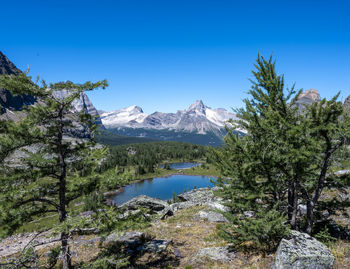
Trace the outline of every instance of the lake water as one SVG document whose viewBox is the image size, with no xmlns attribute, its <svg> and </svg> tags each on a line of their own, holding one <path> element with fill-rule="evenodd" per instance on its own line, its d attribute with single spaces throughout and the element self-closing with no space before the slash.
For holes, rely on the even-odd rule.
<svg viewBox="0 0 350 269">
<path fill-rule="evenodd" d="M 122 188 L 121 192 L 115 195 L 110 197 L 113 203 L 119 205 L 137 196 L 142 195 L 146 195 L 154 198 L 158 198 L 163 200 L 167 200 L 171 199 L 174 192 L 178 194 L 191 190 L 195 187 L 199 188 L 208 187 L 213 187 L 213 183 L 209 182 L 212 177 L 204 176 L 176 175 L 170 175 L 172 176 L 154 178 L 140 181 Z"/>
<path fill-rule="evenodd" d="M 184 162 L 180 162 L 182 163 L 174 163 L 170 164 L 170 168 L 173 169 L 177 170 L 180 169 L 186 169 L 194 167 L 201 165 L 200 163 Z M 164 168 L 164 165 L 161 165 L 160 168 Z"/>
</svg>

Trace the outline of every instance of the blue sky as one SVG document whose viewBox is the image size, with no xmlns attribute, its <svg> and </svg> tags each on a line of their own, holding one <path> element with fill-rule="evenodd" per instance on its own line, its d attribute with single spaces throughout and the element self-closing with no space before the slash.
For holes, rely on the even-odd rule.
<svg viewBox="0 0 350 269">
<path fill-rule="evenodd" d="M 158 1 L 147 0 L 83 1 L 74 0 L 66 1 L 19 0 L 15 1 L 1 1 L 1 17 L 0 50 L 23 71 L 31 67 L 30 75 L 38 75 L 50 82 L 70 80 L 76 82 L 107 79 L 111 85 L 107 90 L 88 93 L 90 98 L 98 109 L 112 110 L 136 104 L 140 106 L 149 114 L 155 111 L 170 112 L 186 108 L 197 99 L 214 108 L 221 107 L 228 109 L 242 106 L 242 101 L 250 87 L 251 71 L 258 52 L 266 56 L 273 54 L 277 61 L 277 70 L 285 75 L 288 86 L 295 82 L 298 88 L 308 89 L 317 88 L 322 97 L 330 97 L 340 91 L 342 100 L 350 93 L 350 6 L 346 1 L 305 0 L 283 1 L 166 0 Z"/>
</svg>

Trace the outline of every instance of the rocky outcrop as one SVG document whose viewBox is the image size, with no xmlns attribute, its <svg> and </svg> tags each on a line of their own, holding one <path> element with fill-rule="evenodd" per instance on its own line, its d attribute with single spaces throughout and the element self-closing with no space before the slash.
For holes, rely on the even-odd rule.
<svg viewBox="0 0 350 269">
<path fill-rule="evenodd" d="M 162 219 L 166 217 L 166 216 L 170 216 L 174 214 L 168 203 L 162 200 L 146 196 L 147 195 L 141 195 L 134 198 L 119 206 L 122 209 L 124 209 L 128 211 L 126 212 L 130 212 L 138 210 L 141 208 L 145 208 L 149 209 L 149 213 L 152 214 L 158 214 Z"/>
<path fill-rule="evenodd" d="M 92 103 L 86 94 L 82 92 L 79 97 L 73 101 L 72 105 L 75 113 L 78 113 L 82 111 L 87 114 L 89 114 L 95 118 L 95 123 L 104 129 L 100 116 L 97 110 Z M 59 91 L 55 91 L 53 95 L 57 98 L 63 99 L 66 98 L 72 94 L 73 93 L 67 90 L 61 90 Z"/>
<path fill-rule="evenodd" d="M 0 89 L 0 114 L 1 118 L 16 120 L 17 118 L 10 112 L 13 110 L 18 111 L 22 110 L 24 105 L 30 105 L 34 104 L 37 100 L 33 96 L 27 95 L 14 95 L 9 91 L 5 89 Z M 0 51 L 0 75 L 17 75 L 22 72 Z"/>
<path fill-rule="evenodd" d="M 131 248 L 135 248 L 141 245 L 144 240 L 145 242 L 145 237 L 144 233 L 136 231 L 134 232 L 128 232 L 122 235 L 118 235 L 117 233 L 112 233 L 106 237 L 102 244 L 102 246 L 106 248 L 111 247 L 117 244 L 125 246 Z"/>
<path fill-rule="evenodd" d="M 210 222 L 228 222 L 228 221 L 221 213 L 214 211 L 200 211 L 199 214 L 199 218 L 202 219 L 206 220 Z"/>
<path fill-rule="evenodd" d="M 127 252 L 132 253 L 144 253 L 146 252 L 159 254 L 165 251 L 171 242 L 170 240 L 165 240 L 155 239 L 151 240 L 146 238 L 145 234 L 142 232 L 135 231 L 133 232 L 127 232 L 121 235 L 114 233 L 108 235 L 102 243 L 102 247 L 107 248 L 116 246 L 120 246 L 124 247 Z"/>
<path fill-rule="evenodd" d="M 348 109 L 350 108 L 350 94 L 345 100 L 343 105 L 344 105 L 345 108 Z"/>
<path fill-rule="evenodd" d="M 303 111 L 307 105 L 311 105 L 315 102 L 321 101 L 320 100 L 320 96 L 317 90 L 315 89 L 311 89 L 304 92 L 303 92 L 299 95 L 298 99 L 295 104 L 299 110 L 299 111 Z"/>
<path fill-rule="evenodd" d="M 185 202 L 188 202 L 193 204 L 194 205 L 202 205 L 210 203 L 208 202 L 213 202 L 215 199 L 215 197 L 211 189 L 209 188 L 199 188 L 201 189 L 197 189 L 178 195 L 178 198 Z"/>
<path fill-rule="evenodd" d="M 334 257 L 325 245 L 318 241 L 314 238 L 307 234 L 296 231 L 291 231 L 291 234 L 285 238 L 281 241 L 279 246 L 275 255 L 275 260 L 274 269 L 329 269 L 333 268 Z"/>
</svg>

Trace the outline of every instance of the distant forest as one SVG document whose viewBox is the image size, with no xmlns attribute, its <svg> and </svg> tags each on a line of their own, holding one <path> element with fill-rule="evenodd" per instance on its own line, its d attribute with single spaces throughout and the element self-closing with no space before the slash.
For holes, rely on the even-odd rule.
<svg viewBox="0 0 350 269">
<path fill-rule="evenodd" d="M 101 172 L 117 166 L 122 167 L 132 166 L 137 169 L 137 173 L 141 175 L 147 173 L 151 173 L 155 171 L 155 169 L 160 163 L 177 160 L 182 161 L 188 161 L 202 159 L 206 158 L 206 154 L 208 150 L 208 147 L 199 145 L 181 142 L 170 142 L 156 142 L 132 144 L 115 146 L 110 147 L 108 156 L 103 163 L 101 167 Z"/>
</svg>

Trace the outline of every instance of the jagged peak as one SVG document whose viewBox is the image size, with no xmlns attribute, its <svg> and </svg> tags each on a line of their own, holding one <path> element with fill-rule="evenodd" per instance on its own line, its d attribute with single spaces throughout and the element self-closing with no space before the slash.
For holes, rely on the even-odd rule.
<svg viewBox="0 0 350 269">
<path fill-rule="evenodd" d="M 22 72 L 7 58 L 7 56 L 0 51 L 0 75 L 8 74 L 9 75 L 13 75 L 11 74 L 17 75 Z"/>
<path fill-rule="evenodd" d="M 206 106 L 204 104 L 202 100 L 196 100 L 193 104 L 192 103 L 188 109 L 189 110 L 200 110 L 205 109 Z"/>
<path fill-rule="evenodd" d="M 140 107 L 136 105 L 132 105 L 134 106 L 130 106 L 124 109 L 127 111 L 134 111 L 135 110 L 141 113 L 144 113 L 141 107 Z"/>
<path fill-rule="evenodd" d="M 310 89 L 306 91 L 301 93 L 298 98 L 299 99 L 303 98 L 307 98 L 312 100 L 314 101 L 318 101 L 320 100 L 320 96 L 318 90 L 314 89 Z"/>
</svg>

